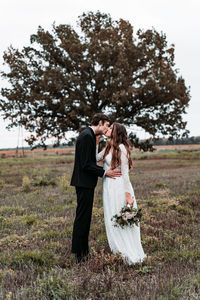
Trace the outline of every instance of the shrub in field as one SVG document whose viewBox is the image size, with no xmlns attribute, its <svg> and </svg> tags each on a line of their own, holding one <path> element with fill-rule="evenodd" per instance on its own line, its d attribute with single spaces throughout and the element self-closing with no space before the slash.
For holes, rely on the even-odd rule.
<svg viewBox="0 0 200 300">
<path fill-rule="evenodd" d="M 145 236 L 145 238 L 143 240 L 143 244 L 144 246 L 148 246 L 148 247 L 151 251 L 151 253 L 158 251 L 160 248 L 160 243 L 159 239 L 155 236 Z"/>
<path fill-rule="evenodd" d="M 48 179 L 47 177 L 43 176 L 37 176 L 34 181 L 33 185 L 36 186 L 50 186 L 48 185 L 54 186 L 56 185 L 56 181 L 53 179 Z"/>
<path fill-rule="evenodd" d="M 38 219 L 38 217 L 33 215 L 28 215 L 30 216 L 25 216 L 23 222 L 24 224 L 30 226 L 36 223 L 37 223 Z"/>
<path fill-rule="evenodd" d="M 12 207 L 14 206 L 3 206 L 1 207 L 0 208 L 0 215 L 2 216 L 6 216 L 8 217 L 12 215 L 22 216 L 23 215 L 26 213 L 26 209 L 22 207 L 18 206 Z"/>
<path fill-rule="evenodd" d="M 168 185 L 162 182 L 159 182 L 155 184 L 156 189 L 157 187 L 160 188 L 164 188 L 168 187 Z"/>
<path fill-rule="evenodd" d="M 46 240 L 50 240 L 57 239 L 61 236 L 62 232 L 53 230 L 48 230 L 47 232 L 43 232 L 40 236 L 40 238 Z"/>
<path fill-rule="evenodd" d="M 5 253 L 0 255 L 0 264 L 3 266 L 11 267 L 16 268 L 21 268 L 22 266 L 29 265 L 41 266 L 50 267 L 57 263 L 57 259 L 56 255 L 52 252 L 47 250 L 34 250 L 20 251 L 18 250 L 11 253 L 12 254 L 7 254 Z"/>
<path fill-rule="evenodd" d="M 170 261 L 174 261 L 176 260 L 181 261 L 186 261 L 190 259 L 191 260 L 199 260 L 200 258 L 200 249 L 196 248 L 196 249 L 187 250 L 183 249 L 179 250 L 169 251 L 163 252 L 164 256 L 164 259 Z"/>
<path fill-rule="evenodd" d="M 28 176 L 24 176 L 22 179 L 22 190 L 25 192 L 30 192 L 31 190 L 31 180 Z"/>
<path fill-rule="evenodd" d="M 103 217 L 103 207 L 97 208 L 98 207 L 94 207 L 93 210 L 93 217 Z"/>
<path fill-rule="evenodd" d="M 67 191 L 70 185 L 66 175 L 65 174 L 63 175 L 58 178 L 59 186 L 60 186 L 62 191 L 65 192 Z"/>
<path fill-rule="evenodd" d="M 2 179 L 0 179 L 0 188 L 3 188 L 5 185 L 5 181 Z"/>
<path fill-rule="evenodd" d="M 66 276 L 62 276 L 57 272 L 53 271 L 49 273 L 43 272 L 43 275 L 38 277 L 33 287 L 30 288 L 29 293 L 33 295 L 39 299 L 73 299 L 68 297 L 71 295 L 72 291 L 67 281 L 67 280 Z"/>
</svg>

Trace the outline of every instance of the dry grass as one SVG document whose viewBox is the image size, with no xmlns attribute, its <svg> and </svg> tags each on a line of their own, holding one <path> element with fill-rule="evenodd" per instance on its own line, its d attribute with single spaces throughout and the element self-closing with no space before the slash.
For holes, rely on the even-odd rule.
<svg viewBox="0 0 200 300">
<path fill-rule="evenodd" d="M 184 158 L 184 151 L 176 158 L 177 151 L 162 152 L 153 153 L 154 158 L 148 159 L 141 159 L 142 154 L 135 154 L 134 168 L 131 172 L 131 180 L 133 184 L 138 204 L 143 209 L 144 217 L 141 226 L 141 234 L 144 250 L 151 258 L 143 263 L 129 266 L 124 263 L 119 255 L 114 255 L 110 252 L 106 237 L 103 219 L 101 184 L 100 179 L 96 190 L 90 236 L 90 259 L 80 266 L 76 264 L 74 258 L 70 252 L 72 228 L 76 205 L 75 188 L 68 186 L 73 166 L 73 155 L 54 156 L 50 153 L 44 156 L 38 153 L 34 158 L 28 156 L 23 159 L 0 159 L 0 299 L 74 299 L 78 300 L 113 299 L 167 299 L 200 299 L 200 252 L 199 248 L 200 188 L 200 175 L 199 160 L 197 159 L 198 151 L 191 152 L 189 158 Z M 166 158 L 160 158 L 164 153 Z"/>
</svg>

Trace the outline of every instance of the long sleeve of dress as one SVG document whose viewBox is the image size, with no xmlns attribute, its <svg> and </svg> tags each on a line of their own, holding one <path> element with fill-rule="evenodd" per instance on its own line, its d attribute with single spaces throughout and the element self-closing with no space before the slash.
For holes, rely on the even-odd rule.
<svg viewBox="0 0 200 300">
<path fill-rule="evenodd" d="M 105 153 L 105 148 L 100 152 L 98 154 L 98 144 L 96 147 L 96 161 L 98 162 L 102 160 L 103 159 L 104 151 Z"/>
<path fill-rule="evenodd" d="M 125 192 L 127 192 L 131 194 L 131 196 L 135 197 L 134 194 L 133 188 L 130 181 L 129 176 L 129 165 L 127 155 L 127 151 L 124 145 L 122 144 L 119 145 L 119 146 L 121 150 L 121 171 L 124 184 L 124 185 Z"/>
</svg>

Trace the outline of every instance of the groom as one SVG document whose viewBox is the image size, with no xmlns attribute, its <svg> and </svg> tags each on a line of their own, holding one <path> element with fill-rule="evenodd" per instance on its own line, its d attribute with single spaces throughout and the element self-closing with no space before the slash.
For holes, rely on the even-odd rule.
<svg viewBox="0 0 200 300">
<path fill-rule="evenodd" d="M 101 113 L 97 113 L 92 117 L 91 125 L 81 132 L 77 140 L 76 144 L 74 168 L 71 180 L 71 185 L 75 186 L 77 198 L 77 205 L 76 214 L 74 222 L 72 238 L 72 251 L 76 256 L 76 261 L 80 262 L 85 259 L 86 259 L 89 252 L 88 241 L 91 219 L 93 203 L 94 194 L 94 190 L 97 183 L 98 177 L 102 177 L 107 176 L 113 178 L 121 176 L 120 171 L 115 171 L 111 170 L 106 171 L 101 167 L 96 164 L 96 137 L 106 133 L 108 129 L 110 122 L 109 117 Z"/>
</svg>

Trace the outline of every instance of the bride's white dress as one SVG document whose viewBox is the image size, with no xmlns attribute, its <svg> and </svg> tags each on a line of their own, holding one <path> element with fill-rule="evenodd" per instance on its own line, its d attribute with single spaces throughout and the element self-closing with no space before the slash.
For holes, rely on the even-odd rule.
<svg viewBox="0 0 200 300">
<path fill-rule="evenodd" d="M 122 176 L 115 179 L 110 178 L 106 176 L 103 179 L 103 196 L 104 218 L 107 237 L 108 241 L 111 251 L 115 254 L 120 253 L 126 262 L 130 264 L 142 262 L 146 255 L 144 252 L 141 244 L 140 227 L 136 226 L 122 228 L 113 226 L 114 222 L 110 220 L 114 215 L 119 213 L 121 209 L 126 203 L 125 193 L 127 192 L 130 193 L 135 200 L 134 203 L 134 207 L 137 208 L 137 204 L 133 188 L 130 181 L 129 176 L 129 170 L 126 147 L 121 143 L 119 146 L 121 150 L 121 167 L 116 168 L 121 170 Z M 104 166 L 105 172 L 111 168 L 111 151 L 105 158 Z M 105 150 L 103 150 L 97 154 L 97 161 L 101 161 Z"/>
</svg>

